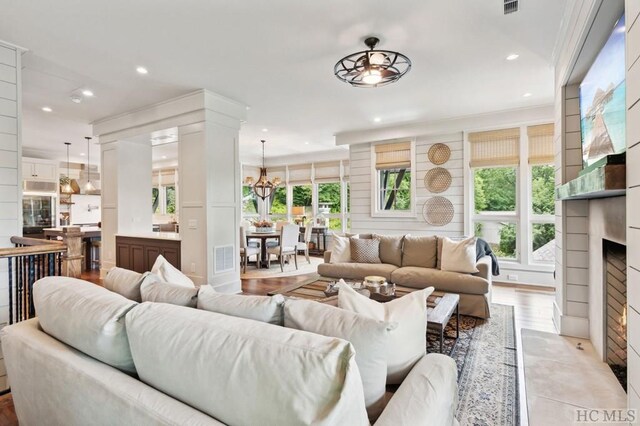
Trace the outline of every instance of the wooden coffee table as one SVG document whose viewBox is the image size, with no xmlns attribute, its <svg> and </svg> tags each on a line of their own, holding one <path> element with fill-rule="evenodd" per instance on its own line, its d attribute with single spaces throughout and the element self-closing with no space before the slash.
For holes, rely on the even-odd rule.
<svg viewBox="0 0 640 426">
<path fill-rule="evenodd" d="M 459 310 L 458 308 L 460 296 L 458 294 L 435 291 L 427 298 L 427 330 L 439 333 L 440 353 L 443 349 L 444 333 L 447 324 L 455 312 L 456 315 L 456 342 L 459 336 Z M 335 279 L 320 277 L 316 277 L 304 282 L 293 284 L 267 294 L 270 295 L 281 294 L 285 296 L 312 300 L 337 306 L 338 300 L 337 295 L 327 297 L 324 292 L 329 282 L 335 282 Z M 396 286 L 396 296 L 399 297 L 421 289 L 400 286 Z"/>
</svg>

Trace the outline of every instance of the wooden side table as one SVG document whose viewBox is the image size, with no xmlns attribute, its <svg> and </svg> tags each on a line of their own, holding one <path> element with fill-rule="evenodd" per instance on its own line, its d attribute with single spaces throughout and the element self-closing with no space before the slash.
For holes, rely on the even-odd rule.
<svg viewBox="0 0 640 426">
<path fill-rule="evenodd" d="M 427 332 L 433 331 L 439 334 L 440 352 L 441 354 L 443 350 L 444 331 L 452 315 L 455 313 L 456 317 L 456 343 L 459 336 L 459 323 L 460 319 L 459 312 L 459 301 L 460 297 L 458 294 L 450 293 L 445 293 L 437 302 L 433 308 L 428 308 L 427 315 Z"/>
</svg>

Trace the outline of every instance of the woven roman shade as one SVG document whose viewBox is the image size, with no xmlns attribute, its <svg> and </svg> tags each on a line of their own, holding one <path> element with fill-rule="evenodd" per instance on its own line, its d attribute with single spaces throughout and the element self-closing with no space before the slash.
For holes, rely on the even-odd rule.
<svg viewBox="0 0 640 426">
<path fill-rule="evenodd" d="M 332 162 L 314 163 L 314 178 L 316 182 L 338 182 L 340 179 L 340 161 L 334 161 Z"/>
<path fill-rule="evenodd" d="M 376 160 L 375 165 L 377 170 L 399 169 L 403 168 L 407 169 L 411 167 L 411 142 L 400 142 L 398 143 L 394 143 L 375 145 Z"/>
<path fill-rule="evenodd" d="M 544 124 L 542 125 L 529 126 L 527 129 L 529 152 L 529 157 L 528 161 L 530 165 L 543 164 L 549 164 L 554 162 L 554 144 L 553 140 L 554 134 L 554 124 Z"/>
<path fill-rule="evenodd" d="M 470 167 L 486 167 L 495 166 L 518 165 L 519 161 L 519 150 L 520 132 L 519 128 L 518 128 L 469 133 L 468 137 L 471 149 Z"/>
<path fill-rule="evenodd" d="M 311 164 L 304 164 L 302 165 L 296 165 L 288 166 L 289 176 L 289 182 L 297 184 L 311 184 Z"/>
<path fill-rule="evenodd" d="M 153 186 L 157 186 L 160 184 L 165 185 L 175 185 L 177 181 L 177 169 L 162 169 L 160 170 L 154 170 L 152 173 L 152 182 Z"/>
</svg>

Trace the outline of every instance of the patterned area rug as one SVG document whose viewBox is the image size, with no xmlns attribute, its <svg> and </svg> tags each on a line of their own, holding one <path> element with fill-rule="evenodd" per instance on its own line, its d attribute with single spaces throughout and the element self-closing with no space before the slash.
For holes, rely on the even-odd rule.
<svg viewBox="0 0 640 426">
<path fill-rule="evenodd" d="M 472 425 L 519 425 L 519 404 L 516 341 L 513 310 L 512 306 L 492 304 L 491 308 L 492 318 L 485 320 L 461 315 L 460 337 L 454 347 L 455 327 L 455 315 L 451 320 L 445 331 L 444 353 L 449 355 L 456 361 L 458 369 L 459 401 L 457 416 L 461 426 Z M 427 340 L 427 351 L 430 353 L 439 351 L 438 335 L 429 334 Z M 448 340 L 446 336 L 453 337 Z"/>
</svg>

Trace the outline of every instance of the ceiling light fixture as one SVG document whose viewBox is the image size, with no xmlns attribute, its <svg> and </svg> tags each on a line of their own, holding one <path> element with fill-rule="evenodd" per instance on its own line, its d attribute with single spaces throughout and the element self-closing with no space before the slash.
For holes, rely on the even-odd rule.
<svg viewBox="0 0 640 426">
<path fill-rule="evenodd" d="M 136 69 L 136 70 L 139 74 L 143 74 L 144 75 L 148 74 L 148 70 L 145 67 L 139 66 Z"/>
<path fill-rule="evenodd" d="M 262 166 L 260 169 L 260 176 L 256 182 L 253 177 L 247 177 L 245 180 L 245 184 L 253 187 L 254 193 L 263 200 L 267 199 L 272 194 L 276 187 L 280 186 L 281 180 L 278 176 L 272 180 L 268 179 L 267 174 L 267 170 L 265 166 L 265 159 L 264 152 L 265 140 L 261 140 L 262 146 Z"/>
<path fill-rule="evenodd" d="M 90 142 L 92 138 L 90 137 L 84 137 L 87 141 L 87 182 L 85 185 L 85 192 L 87 193 L 91 192 L 95 190 L 95 188 L 91 181 L 90 176 Z"/>
<path fill-rule="evenodd" d="M 167 157 L 168 156 L 164 155 L 160 158 L 165 159 L 167 159 Z"/>
<path fill-rule="evenodd" d="M 44 107 L 42 107 L 42 111 L 47 112 L 52 112 L 52 109 L 50 107 L 46 106 Z"/>
<path fill-rule="evenodd" d="M 263 132 L 268 132 L 268 129 L 267 128 L 263 128 L 262 131 Z"/>
<path fill-rule="evenodd" d="M 380 87 L 397 81 L 411 69 L 411 62 L 407 56 L 397 52 L 385 50 L 376 50 L 375 47 L 379 43 L 379 39 L 375 37 L 367 37 L 364 42 L 370 50 L 361 51 L 348 55 L 337 62 L 334 67 L 334 75 L 340 80 L 350 84 L 355 87 Z"/>
<path fill-rule="evenodd" d="M 75 193 L 71 185 L 70 173 L 70 169 L 69 150 L 71 143 L 69 142 L 65 142 L 67 153 L 67 174 L 65 179 L 60 179 L 65 182 L 62 186 L 61 191 L 62 193 L 67 194 L 71 194 Z"/>
<path fill-rule="evenodd" d="M 94 95 L 94 93 L 90 90 L 86 89 L 82 91 L 83 96 L 88 97 L 93 97 Z"/>
<path fill-rule="evenodd" d="M 506 60 L 510 61 L 517 60 L 515 59 L 519 58 L 519 54 L 516 54 L 515 53 L 508 55 L 506 58 Z"/>
<path fill-rule="evenodd" d="M 531 97 L 532 95 L 532 94 L 528 92 L 524 94 L 523 93 L 523 97 Z"/>
<path fill-rule="evenodd" d="M 376 117 L 372 120 L 377 123 L 381 122 L 381 118 L 380 117 Z"/>
<path fill-rule="evenodd" d="M 82 98 L 80 96 L 76 95 L 71 95 L 70 100 L 71 98 L 71 101 L 77 104 L 78 104 L 82 102 Z"/>
</svg>

